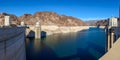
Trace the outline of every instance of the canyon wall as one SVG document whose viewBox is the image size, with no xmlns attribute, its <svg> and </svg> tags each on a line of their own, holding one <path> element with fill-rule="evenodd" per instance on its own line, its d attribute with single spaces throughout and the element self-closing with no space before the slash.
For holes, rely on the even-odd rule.
<svg viewBox="0 0 120 60">
<path fill-rule="evenodd" d="M 49 35 L 59 33 L 64 33 L 75 32 L 84 30 L 89 29 L 89 26 L 60 26 L 52 25 L 46 26 L 48 25 L 42 25 L 41 27 L 41 31 L 42 31 L 46 32 L 46 35 Z M 29 31 L 34 31 L 35 30 L 35 26 L 28 26 L 30 27 L 26 29 L 26 35 L 27 35 L 31 32 Z"/>
<path fill-rule="evenodd" d="M 90 28 L 87 26 L 69 26 L 71 27 L 65 26 L 41 26 L 41 30 L 46 32 L 47 34 L 47 35 L 59 33 L 64 33 L 75 32 L 88 29 Z"/>
<path fill-rule="evenodd" d="M 50 25 L 65 26 L 87 26 L 87 24 L 80 19 L 79 19 L 75 17 L 63 15 L 58 14 L 54 12 L 37 12 L 33 14 L 25 14 L 19 17 L 17 17 L 17 16 L 12 14 L 2 13 L 0 15 L 0 25 L 4 25 L 4 19 L 5 21 L 4 17 L 7 15 L 10 16 L 11 20 L 12 18 L 12 24 L 16 25 L 20 25 L 20 22 L 25 22 L 26 25 L 34 25 L 37 23 L 35 22 L 40 22 L 42 26 L 43 25 Z"/>
</svg>

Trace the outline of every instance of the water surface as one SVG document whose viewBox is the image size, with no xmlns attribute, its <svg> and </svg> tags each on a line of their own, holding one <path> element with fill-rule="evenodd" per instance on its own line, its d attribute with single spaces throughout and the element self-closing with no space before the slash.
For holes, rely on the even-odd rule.
<svg viewBox="0 0 120 60">
<path fill-rule="evenodd" d="M 98 60 L 105 52 L 105 33 L 102 29 L 96 28 L 90 28 L 89 30 L 85 30 L 77 32 L 69 33 L 61 34 L 63 33 L 51 35 L 47 36 L 46 37 L 41 39 L 42 40 L 35 40 L 31 38 L 32 39 L 26 39 L 26 50 L 27 60 Z"/>
</svg>

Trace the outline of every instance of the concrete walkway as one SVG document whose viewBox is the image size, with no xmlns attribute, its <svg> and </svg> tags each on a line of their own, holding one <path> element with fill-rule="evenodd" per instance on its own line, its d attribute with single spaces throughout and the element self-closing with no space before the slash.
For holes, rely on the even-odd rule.
<svg viewBox="0 0 120 60">
<path fill-rule="evenodd" d="M 120 60 L 120 37 L 114 44 L 112 48 L 103 56 L 98 60 Z"/>
</svg>

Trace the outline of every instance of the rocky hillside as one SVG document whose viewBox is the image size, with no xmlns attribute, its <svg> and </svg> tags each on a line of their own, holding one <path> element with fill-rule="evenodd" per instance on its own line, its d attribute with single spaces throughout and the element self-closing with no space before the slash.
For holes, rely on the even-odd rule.
<svg viewBox="0 0 120 60">
<path fill-rule="evenodd" d="M 97 25 L 104 26 L 108 25 L 108 20 L 106 19 L 104 20 L 100 20 L 95 23 Z"/>
<path fill-rule="evenodd" d="M 57 13 L 51 12 L 36 12 L 36 13 L 32 15 L 30 14 L 25 14 L 19 17 L 16 16 L 12 14 L 2 13 L 0 15 L 0 25 L 3 25 L 4 21 L 4 16 L 7 15 L 11 16 L 12 20 L 13 19 L 12 23 L 16 25 L 20 24 L 21 21 L 24 21 L 26 24 L 31 25 L 36 25 L 34 24 L 38 21 L 41 22 L 42 25 L 50 25 L 65 26 L 84 26 L 88 25 L 81 20 L 74 17 L 62 15 L 58 15 Z"/>
<path fill-rule="evenodd" d="M 95 26 L 99 25 L 102 26 L 106 26 L 108 23 L 108 19 L 104 19 L 102 20 L 94 20 L 86 21 L 86 23 L 90 26 Z"/>
<path fill-rule="evenodd" d="M 97 20 L 88 20 L 90 21 L 85 21 L 85 23 L 86 23 L 90 26 L 96 26 Z"/>
<path fill-rule="evenodd" d="M 61 15 L 56 14 L 58 13 L 50 12 L 36 12 L 36 13 L 32 15 L 30 14 L 24 14 L 23 16 L 19 17 L 19 20 L 22 21 L 24 20 L 26 23 L 26 24 L 33 25 L 38 21 L 40 21 L 42 25 L 52 25 L 65 26 L 83 26 L 88 25 L 79 19 L 69 16 Z"/>
</svg>

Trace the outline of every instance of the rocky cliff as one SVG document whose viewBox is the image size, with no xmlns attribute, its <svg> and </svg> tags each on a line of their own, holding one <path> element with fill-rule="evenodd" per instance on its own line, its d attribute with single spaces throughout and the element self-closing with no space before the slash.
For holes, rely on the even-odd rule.
<svg viewBox="0 0 120 60">
<path fill-rule="evenodd" d="M 95 23 L 97 25 L 104 26 L 108 25 L 108 19 L 104 19 L 106 20 L 100 20 Z"/>
<path fill-rule="evenodd" d="M 97 20 L 89 20 L 84 22 L 86 23 L 90 26 L 96 26 Z"/>
<path fill-rule="evenodd" d="M 23 16 L 19 17 L 19 20 L 22 21 L 24 20 L 26 23 L 26 24 L 33 25 L 38 21 L 40 21 L 42 25 L 51 25 L 64 26 L 83 26 L 88 25 L 79 19 L 69 16 L 61 15 L 56 14 L 58 13 L 50 12 L 36 12 L 36 13 L 32 15 L 30 14 L 24 14 Z"/>
<path fill-rule="evenodd" d="M 33 14 L 25 14 L 19 17 L 16 16 L 12 14 L 2 13 L 0 15 L 0 25 L 3 25 L 4 23 L 4 16 L 7 15 L 8 15 L 13 19 L 12 24 L 19 25 L 21 21 L 24 21 L 26 24 L 31 25 L 35 25 L 35 23 L 39 21 L 39 23 L 40 21 L 42 25 L 50 25 L 65 26 L 84 26 L 88 25 L 81 20 L 71 16 L 59 15 L 57 13 L 53 12 L 36 12 L 36 13 L 32 15 Z"/>
<path fill-rule="evenodd" d="M 101 25 L 99 26 L 104 26 L 108 25 L 108 19 L 104 19 L 102 20 L 94 20 L 86 21 L 86 23 L 90 26 L 96 26 Z"/>
</svg>

